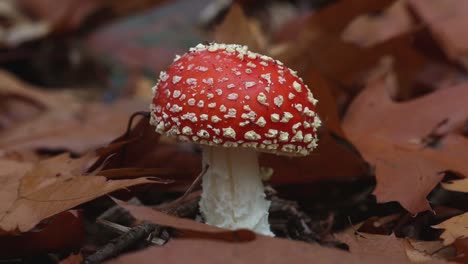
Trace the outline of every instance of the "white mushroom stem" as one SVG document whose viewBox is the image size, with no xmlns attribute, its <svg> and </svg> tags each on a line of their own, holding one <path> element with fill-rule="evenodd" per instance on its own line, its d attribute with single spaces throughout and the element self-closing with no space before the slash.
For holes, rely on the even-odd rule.
<svg viewBox="0 0 468 264">
<path fill-rule="evenodd" d="M 271 203 L 265 199 L 264 188 L 261 179 L 258 161 L 257 152 L 251 149 L 237 148 L 228 148 L 203 146 L 203 166 L 210 165 L 203 177 L 203 191 L 200 203 L 201 211 L 207 224 L 229 229 L 249 229 L 260 234 L 273 236 L 268 221 L 268 210 Z"/>
</svg>

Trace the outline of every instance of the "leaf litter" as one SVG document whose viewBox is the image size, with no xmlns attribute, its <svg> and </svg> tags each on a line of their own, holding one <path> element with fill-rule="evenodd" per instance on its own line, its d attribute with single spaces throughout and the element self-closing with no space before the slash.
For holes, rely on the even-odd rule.
<svg viewBox="0 0 468 264">
<path fill-rule="evenodd" d="M 17 76 L 6 71 L 0 72 L 0 234 L 0 246 L 12 236 L 29 237 L 35 232 L 40 235 L 29 242 L 27 251 L 36 254 L 56 253 L 64 249 L 71 257 L 59 256 L 64 263 L 78 263 L 101 252 L 118 233 L 108 225 L 104 231 L 101 227 L 106 221 L 127 230 L 116 241 L 145 227 L 151 228 L 151 236 L 167 243 L 137 251 L 131 245 L 104 258 L 115 257 L 110 263 L 145 263 L 157 259 L 166 263 L 218 263 L 233 255 L 232 263 L 281 263 L 290 262 L 341 263 L 344 257 L 349 263 L 444 263 L 448 261 L 463 262 L 468 249 L 466 241 L 468 187 L 466 158 L 468 154 L 466 65 L 463 30 L 466 5 L 457 1 L 374 0 L 340 0 L 316 9 L 299 1 L 293 5 L 287 1 L 274 7 L 272 3 L 253 4 L 248 1 L 238 1 L 225 11 L 226 4 L 218 6 L 218 15 L 200 18 L 202 28 L 192 22 L 202 8 L 191 9 L 177 1 L 172 2 L 139 0 L 129 6 L 118 0 L 111 4 L 96 0 L 69 0 L 59 5 L 45 1 L 21 1 L 22 9 L 7 7 L 15 24 L 1 24 L 8 34 L 23 34 L 10 25 L 27 25 L 33 34 L 12 42 L 0 34 L 0 40 L 12 54 L 7 61 L 22 55 L 24 46 L 14 46 L 31 40 L 29 48 L 36 49 L 34 40 L 51 36 L 65 40 L 71 35 L 88 43 L 88 48 L 107 47 L 105 55 L 93 54 L 95 60 L 106 64 L 112 61 L 112 73 L 107 73 L 110 92 L 125 79 L 136 86 L 114 96 L 118 98 L 109 103 L 100 98 L 80 97 L 71 90 L 28 84 L 22 78 L 30 79 L 26 70 Z M 246 44 L 252 49 L 276 58 L 298 71 L 319 101 L 318 112 L 324 123 L 317 151 L 307 157 L 291 159 L 264 153 L 259 157 L 262 168 L 270 179 L 267 194 L 273 203 L 269 219 L 278 238 L 263 237 L 246 230 L 223 231 L 198 222 L 198 192 L 186 193 L 187 188 L 199 188 L 195 179 L 202 169 L 199 147 L 157 135 L 145 117 L 129 126 L 129 119 L 133 112 L 146 110 L 151 96 L 150 88 L 156 81 L 154 69 L 164 68 L 173 50 L 186 46 L 203 33 L 207 40 Z M 187 27 L 187 39 L 171 38 L 169 32 L 164 40 L 173 41 L 171 48 L 153 38 L 144 38 L 149 31 L 140 32 L 131 46 L 114 40 L 130 29 L 153 23 L 157 12 L 160 33 L 172 22 Z M 95 14 L 107 14 L 100 18 L 110 22 L 136 11 L 150 9 L 121 24 L 101 24 Z M 48 248 L 41 246 L 53 230 L 67 230 L 60 241 Z M 69 215 L 77 209 L 76 225 L 68 227 L 59 221 Z M 290 20 L 276 20 L 270 16 L 288 9 Z M 138 206 L 107 198 L 108 194 L 124 199 L 137 200 Z M 139 241 L 127 240 L 141 247 L 146 246 L 148 233 L 137 233 L 144 236 Z M 69 244 L 67 233 L 87 238 Z M 11 250 L 10 257 L 23 257 L 20 251 Z M 18 72 L 17 67 L 6 64 L 7 71 Z M 134 57 L 145 58 L 144 63 L 135 63 Z M 179 10 L 170 16 L 162 15 L 173 9 Z M 188 18 L 191 22 L 176 20 L 176 16 Z M 357 231 L 353 223 L 365 223 Z M 47 31 L 36 30 L 42 25 L 47 25 Z M 67 37 L 54 32 L 68 32 Z M 29 20 L 33 14 L 39 20 Z M 136 54 L 132 45 L 139 46 Z"/>
</svg>

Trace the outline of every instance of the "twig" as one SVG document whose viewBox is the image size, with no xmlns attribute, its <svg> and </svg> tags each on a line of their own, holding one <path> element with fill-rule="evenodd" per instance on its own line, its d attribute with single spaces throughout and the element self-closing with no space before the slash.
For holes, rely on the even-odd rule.
<svg viewBox="0 0 468 264">
<path fill-rule="evenodd" d="M 110 243 L 107 244 L 93 254 L 85 258 L 84 264 L 93 264 L 100 263 L 105 260 L 115 256 L 119 253 L 148 237 L 148 234 L 152 233 L 156 230 L 158 226 L 152 223 L 144 222 L 132 228 L 127 232 L 122 235 Z"/>
<path fill-rule="evenodd" d="M 155 241 L 154 237 L 159 236 L 159 238 L 166 241 L 170 238 L 164 227 L 162 226 L 147 222 L 144 222 L 130 229 L 126 232 L 91 255 L 86 258 L 84 263 L 89 264 L 99 263 L 103 261 L 116 256 L 130 247 L 146 239 L 148 241 Z M 183 201 L 177 203 L 177 205 L 171 203 L 171 206 L 167 206 L 164 212 L 179 217 L 186 217 L 194 215 L 198 210 L 198 205 L 200 197 L 199 193 L 194 193 L 194 195 L 186 195 Z M 110 225 L 106 223 L 107 226 L 117 226 L 115 225 Z M 121 232 L 120 228 L 118 232 Z"/>
</svg>

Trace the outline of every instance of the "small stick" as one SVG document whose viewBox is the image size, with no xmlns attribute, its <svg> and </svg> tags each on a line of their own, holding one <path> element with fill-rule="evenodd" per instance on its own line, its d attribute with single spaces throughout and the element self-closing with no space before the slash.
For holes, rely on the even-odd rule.
<svg viewBox="0 0 468 264">
<path fill-rule="evenodd" d="M 110 243 L 107 244 L 93 254 L 88 256 L 84 261 L 85 264 L 95 264 L 100 263 L 105 260 L 115 256 L 119 253 L 128 248 L 134 245 L 138 242 L 148 237 L 148 234 L 150 234 L 156 230 L 158 226 L 152 223 L 144 222 L 132 228 L 127 232 L 122 235 Z"/>
</svg>

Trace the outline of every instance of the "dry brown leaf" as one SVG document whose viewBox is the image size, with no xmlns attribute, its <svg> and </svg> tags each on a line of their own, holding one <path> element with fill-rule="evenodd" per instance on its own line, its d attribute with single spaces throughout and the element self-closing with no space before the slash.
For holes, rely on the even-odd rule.
<svg viewBox="0 0 468 264">
<path fill-rule="evenodd" d="M 167 244 L 161 247 L 153 247 L 134 253 L 125 255 L 106 263 L 152 263 L 155 258 L 164 263 L 222 263 L 226 261 L 226 256 L 232 256 L 228 263 L 316 263 L 318 259 L 322 263 L 342 263 L 345 258 L 347 263 L 376 263 L 384 257 L 387 263 L 409 263 L 409 261 L 402 262 L 401 258 L 390 255 L 374 254 L 369 255 L 360 253 L 352 254 L 339 250 L 288 240 L 255 235 L 255 239 L 247 241 L 235 242 L 230 242 L 214 239 L 210 236 L 196 239 L 191 238 L 173 239 Z M 140 220 L 146 220 L 158 224 L 185 230 L 192 230 L 203 233 L 209 233 L 220 229 L 189 220 L 166 215 L 147 207 L 130 205 L 119 202 L 119 204 L 129 211 L 133 216 Z M 239 231 L 229 231 L 224 234 L 234 234 Z"/>
<path fill-rule="evenodd" d="M 83 243 L 85 239 L 85 235 L 83 215 L 78 210 L 69 210 L 53 216 L 44 223 L 42 223 L 32 230 L 24 233 L 7 235 L 3 234 L 0 237 L 0 246 L 2 249 L 0 252 L 0 258 L 15 258 L 25 256 L 45 254 L 52 252 L 65 251 L 79 248 Z"/>
<path fill-rule="evenodd" d="M 234 4 L 230 9 L 223 21 L 216 29 L 213 33 L 213 39 L 217 42 L 222 43 L 248 45 L 249 50 L 261 53 L 265 53 L 266 45 L 265 37 L 262 35 L 259 24 L 255 20 L 247 18 L 239 4 Z"/>
<path fill-rule="evenodd" d="M 90 155 L 79 159 L 70 159 L 66 153 L 49 159 L 44 160 L 36 164 L 27 172 L 22 174 L 16 173 L 11 173 L 2 176 L 2 184 L 0 193 L 8 199 L 0 199 L 0 231 L 13 232 L 19 231 L 24 232 L 29 230 L 44 219 L 113 191 L 134 185 L 146 183 L 156 183 L 162 181 L 157 181 L 147 178 L 143 178 L 128 180 L 108 180 L 102 176 L 86 176 L 83 173 L 91 159 Z"/>
<path fill-rule="evenodd" d="M 56 108 L 61 109 L 75 102 L 72 97 L 65 93 L 49 92 L 43 91 L 36 87 L 23 82 L 15 77 L 11 74 L 4 71 L 0 70 L 0 131 L 16 123 L 28 120 L 42 113 L 48 109 Z"/>
<path fill-rule="evenodd" d="M 468 23 L 468 19 L 466 15 L 466 11 L 468 8 L 468 2 L 455 0 L 446 0 L 442 1 L 438 0 L 408 0 L 408 2 L 416 14 L 429 28 L 431 30 L 434 37 L 442 47 L 449 58 L 461 64 L 466 69 L 468 69 L 468 38 L 466 32 L 466 26 Z"/>
<path fill-rule="evenodd" d="M 342 39 L 346 42 L 353 43 L 361 47 L 369 47 L 382 42 L 399 35 L 412 30 L 413 26 L 413 20 L 407 8 L 407 4 L 405 0 L 398 0 L 385 10 L 377 15 L 373 14 L 364 14 L 354 19 L 344 30 L 342 34 Z"/>
<path fill-rule="evenodd" d="M 343 126 L 347 135 L 363 154 L 364 158 L 376 167 L 377 186 L 374 192 L 379 202 L 397 201 L 409 211 L 415 214 L 430 208 L 425 198 L 441 179 L 440 173 L 446 170 L 453 170 L 468 176 L 468 167 L 461 157 L 468 155 L 468 148 L 459 145 L 467 146 L 468 142 L 458 135 L 450 135 L 441 140 L 437 149 L 425 147 L 424 138 L 433 133 L 442 136 L 447 134 L 463 124 L 468 117 L 468 110 L 465 106 L 468 99 L 468 90 L 466 84 L 437 91 L 426 96 L 404 103 L 395 103 L 389 96 L 389 89 L 396 89 L 396 80 L 388 65 L 380 69 L 387 69 L 382 71 L 370 81 L 366 89 L 354 100 L 343 122 Z"/>
<path fill-rule="evenodd" d="M 134 112 L 147 108 L 147 103 L 142 101 L 128 99 L 130 100 L 122 100 L 109 105 L 96 103 L 80 104 L 63 109 L 52 109 L 47 111 L 30 121 L 19 124 L 11 128 L 0 134 L 0 148 L 5 150 L 28 149 L 63 149 L 81 153 L 106 143 L 125 131 L 129 116 Z"/>
<path fill-rule="evenodd" d="M 379 256 L 386 259 L 387 257 L 399 260 L 402 264 L 406 262 L 415 263 L 427 262 L 434 263 L 446 263 L 446 262 L 431 256 L 431 252 L 427 252 L 426 250 L 435 250 L 434 248 L 439 249 L 444 246 L 439 242 L 414 241 L 398 238 L 394 235 L 381 235 L 362 233 L 356 234 L 342 233 L 336 235 L 337 238 L 348 245 L 351 253 L 355 253 L 363 255 Z M 435 246 L 434 243 L 438 243 Z"/>
<path fill-rule="evenodd" d="M 450 181 L 452 182 L 442 183 L 442 186 L 443 188 L 451 191 L 462 192 L 468 193 L 468 178 L 465 178 L 465 179 Z M 466 148 L 468 145 L 467 143 L 465 146 Z"/>
<path fill-rule="evenodd" d="M 456 241 L 454 240 L 462 239 L 468 237 L 468 212 L 460 215 L 453 217 L 437 225 L 433 226 L 433 228 L 444 229 L 444 232 L 439 236 L 443 241 L 444 245 L 449 245 Z"/>
<path fill-rule="evenodd" d="M 60 31 L 77 29 L 87 18 L 98 10 L 104 7 L 105 1 L 101 0 L 64 0 L 60 1 L 48 0 L 17 0 L 18 4 L 26 11 L 40 20 L 44 20 L 51 24 L 54 29 Z"/>
</svg>

